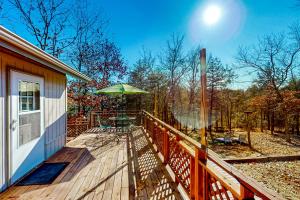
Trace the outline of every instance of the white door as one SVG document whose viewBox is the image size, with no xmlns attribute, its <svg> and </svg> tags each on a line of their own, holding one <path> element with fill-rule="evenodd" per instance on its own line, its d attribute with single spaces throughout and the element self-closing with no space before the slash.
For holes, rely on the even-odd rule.
<svg viewBox="0 0 300 200">
<path fill-rule="evenodd" d="M 44 127 L 44 107 L 43 103 L 44 95 L 44 82 L 43 78 L 14 71 L 11 71 L 11 79 L 10 83 L 11 93 L 11 110 L 10 132 L 11 150 L 10 157 L 11 171 L 10 175 L 11 179 L 11 183 L 13 183 L 24 175 L 44 160 L 45 156 Z"/>
</svg>

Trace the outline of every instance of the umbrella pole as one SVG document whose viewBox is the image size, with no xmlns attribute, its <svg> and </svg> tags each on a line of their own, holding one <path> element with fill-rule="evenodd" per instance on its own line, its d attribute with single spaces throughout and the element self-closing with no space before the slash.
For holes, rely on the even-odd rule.
<svg viewBox="0 0 300 200">
<path fill-rule="evenodd" d="M 124 131 L 124 126 L 123 121 L 125 108 L 124 95 L 123 93 L 122 95 L 122 108 L 123 106 L 122 111 L 122 121 L 121 119 L 122 123 L 122 134 Z"/>
</svg>

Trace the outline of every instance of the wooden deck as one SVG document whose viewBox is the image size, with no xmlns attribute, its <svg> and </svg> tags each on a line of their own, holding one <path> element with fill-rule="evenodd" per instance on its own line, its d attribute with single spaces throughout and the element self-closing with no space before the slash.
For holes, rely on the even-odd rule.
<svg viewBox="0 0 300 200">
<path fill-rule="evenodd" d="M 57 200 L 62 199 L 78 200 L 83 199 L 89 200 L 124 199 L 181 199 L 180 195 L 175 184 L 170 177 L 153 148 L 148 139 L 140 128 L 129 134 L 123 134 L 118 142 L 113 134 L 99 133 L 97 127 L 80 136 L 74 140 L 69 142 L 65 147 L 50 158 L 47 162 L 70 162 L 66 169 L 60 174 L 52 184 L 48 185 L 13 186 L 0 195 L 0 199 L 53 199 Z"/>
</svg>

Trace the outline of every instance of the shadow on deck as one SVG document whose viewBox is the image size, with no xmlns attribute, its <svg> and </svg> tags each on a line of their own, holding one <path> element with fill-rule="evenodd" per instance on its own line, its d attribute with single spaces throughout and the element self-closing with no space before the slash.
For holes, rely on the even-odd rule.
<svg viewBox="0 0 300 200">
<path fill-rule="evenodd" d="M 68 166 L 56 179 L 51 185 L 13 186 L 0 195 L 0 199 L 53 199 L 57 200 L 62 199 L 93 199 L 98 200 L 105 199 L 181 199 L 180 195 L 175 184 L 169 175 L 154 149 L 142 130 L 138 129 L 131 133 L 120 136 L 118 141 L 114 134 L 100 133 L 98 129 L 94 128 L 81 135 L 77 138 L 69 142 L 65 147 L 50 158 L 45 162 L 71 162 Z"/>
</svg>

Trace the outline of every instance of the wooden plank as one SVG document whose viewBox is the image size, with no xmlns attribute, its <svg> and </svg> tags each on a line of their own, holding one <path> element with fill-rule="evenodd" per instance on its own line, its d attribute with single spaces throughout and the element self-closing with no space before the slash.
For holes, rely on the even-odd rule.
<svg viewBox="0 0 300 200">
<path fill-rule="evenodd" d="M 239 158 L 229 159 L 223 159 L 228 163 L 232 164 L 245 163 L 249 163 L 253 162 L 258 163 L 270 162 L 277 161 L 291 161 L 300 160 L 300 155 L 279 155 L 281 156 L 274 155 L 270 155 L 272 156 L 254 157 Z"/>
<path fill-rule="evenodd" d="M 96 182 L 96 180 L 95 177 L 97 173 L 99 173 L 99 171 L 100 169 L 103 168 L 103 164 L 106 164 L 104 163 L 105 159 L 101 159 L 101 157 L 99 158 L 98 155 L 97 156 L 98 152 L 102 151 L 99 149 L 96 152 L 93 153 L 93 155 L 95 155 L 94 160 L 89 165 L 91 165 L 91 167 L 89 168 L 89 171 L 84 181 L 83 181 L 82 186 L 79 189 L 75 197 L 75 199 L 81 199 L 81 198 L 84 198 L 90 192 L 91 189 L 94 189 L 93 187 L 96 187 L 98 185 L 94 186 L 92 185 L 92 182 Z M 93 187 L 91 187 L 91 184 Z"/>
<path fill-rule="evenodd" d="M 94 197 L 96 189 L 102 182 L 100 180 L 101 175 L 103 171 L 103 167 L 108 156 L 106 155 L 108 154 L 104 154 L 101 158 L 100 163 L 99 161 L 97 169 L 94 175 L 92 176 L 92 181 L 90 185 L 89 191 L 87 191 L 86 197 L 83 199 L 88 200 L 92 200 Z"/>
<path fill-rule="evenodd" d="M 113 188 L 115 178 L 116 172 L 117 174 L 116 168 L 118 159 L 119 151 L 117 150 L 114 155 L 112 162 L 110 166 L 110 171 L 108 176 L 109 176 L 108 180 L 105 183 L 105 185 L 103 197 L 102 199 L 106 200 L 107 199 L 111 199 Z"/>
<path fill-rule="evenodd" d="M 105 163 L 104 166 L 104 168 L 100 178 L 101 182 L 107 179 L 109 175 L 111 163 L 112 163 L 115 152 L 113 147 L 109 153 L 108 158 Z M 103 196 L 105 188 L 105 183 L 103 183 L 98 187 L 96 189 L 95 194 L 93 199 L 96 200 L 101 200 Z"/>
<path fill-rule="evenodd" d="M 118 156 L 117 165 L 117 170 L 118 170 L 116 174 L 115 173 L 115 178 L 113 186 L 112 194 L 112 198 L 113 200 L 118 199 L 122 198 L 121 197 L 122 180 L 122 169 L 124 164 L 123 159 L 124 155 L 124 151 L 125 150 L 121 149 L 117 152 L 119 152 Z"/>
<path fill-rule="evenodd" d="M 91 160 L 89 153 L 86 153 L 81 162 L 80 162 L 76 168 L 70 169 L 66 176 L 62 179 L 62 183 L 63 181 L 67 181 L 66 182 L 65 186 L 63 183 L 59 184 L 60 190 L 61 191 L 57 192 L 60 195 L 57 197 L 61 197 L 60 196 L 64 199 L 74 199 L 74 198 L 78 191 L 88 172 L 89 172 L 90 166 L 91 165 L 88 165 Z M 57 196 L 57 193 L 56 195 L 54 190 L 54 196 Z"/>
<path fill-rule="evenodd" d="M 121 193 L 122 199 L 126 200 L 130 198 L 129 189 L 129 175 L 128 170 L 130 162 L 128 159 L 128 153 L 129 151 L 127 143 L 128 141 L 128 136 L 124 145 L 123 150 L 124 154 L 123 158 L 123 162 L 126 163 L 126 166 L 123 167 L 122 172 L 122 178 L 121 189 Z"/>
</svg>

